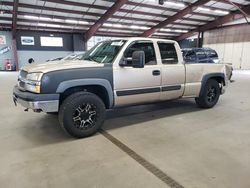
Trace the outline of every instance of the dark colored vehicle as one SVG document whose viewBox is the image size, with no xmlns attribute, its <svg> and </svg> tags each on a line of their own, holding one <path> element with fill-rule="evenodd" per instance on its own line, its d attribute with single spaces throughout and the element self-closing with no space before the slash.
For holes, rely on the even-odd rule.
<svg viewBox="0 0 250 188">
<path fill-rule="evenodd" d="M 186 63 L 220 63 L 220 61 L 218 57 L 218 55 L 216 51 L 210 48 L 192 48 L 188 49 L 182 49 L 183 58 Z M 231 80 L 232 76 L 233 68 L 231 65 L 233 64 L 228 64 L 226 65 L 227 73 L 228 73 L 227 76 L 230 81 L 233 81 Z"/>
<path fill-rule="evenodd" d="M 182 50 L 183 56 L 183 58 L 186 63 L 219 63 L 218 55 L 215 50 L 214 50 L 210 48 L 192 48 L 190 49 L 184 49 Z"/>
</svg>

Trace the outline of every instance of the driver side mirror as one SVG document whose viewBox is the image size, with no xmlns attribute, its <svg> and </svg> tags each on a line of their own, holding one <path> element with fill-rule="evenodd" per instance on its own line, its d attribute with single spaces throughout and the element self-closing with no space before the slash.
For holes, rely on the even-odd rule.
<svg viewBox="0 0 250 188">
<path fill-rule="evenodd" d="M 137 68 L 144 68 L 145 62 L 145 55 L 144 51 L 134 51 L 132 55 L 132 67 Z"/>
</svg>

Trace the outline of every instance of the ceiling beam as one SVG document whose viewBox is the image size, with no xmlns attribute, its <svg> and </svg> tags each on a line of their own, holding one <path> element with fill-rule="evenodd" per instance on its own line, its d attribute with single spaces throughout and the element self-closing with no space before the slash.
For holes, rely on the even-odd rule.
<svg viewBox="0 0 250 188">
<path fill-rule="evenodd" d="M 170 24 L 179 19 L 182 19 L 185 15 L 190 14 L 192 14 L 194 9 L 195 9 L 199 6 L 203 5 L 210 1 L 211 0 L 198 0 L 198 1 L 192 4 L 180 11 L 174 15 L 161 22 L 155 26 L 148 30 L 144 32 L 141 36 L 146 37 L 150 36 L 155 32 L 161 28 L 165 27 L 166 25 Z"/>
<path fill-rule="evenodd" d="M 197 32 L 203 32 L 208 30 L 213 29 L 217 27 L 222 26 L 222 25 L 236 20 L 244 18 L 244 15 L 239 12 L 241 11 L 234 11 L 236 12 L 231 12 L 231 13 L 225 16 L 221 17 L 214 21 L 210 22 L 207 24 L 201 26 L 187 33 L 183 34 L 176 38 L 177 41 L 179 41 L 189 37 L 193 35 Z M 244 8 L 241 9 L 248 14 L 250 14 L 250 5 L 242 7 Z"/>
<path fill-rule="evenodd" d="M 118 0 L 120 1 L 116 1 L 102 16 L 96 21 L 94 25 L 93 24 L 85 34 L 85 39 L 86 41 L 90 39 L 102 25 L 105 22 L 116 12 L 129 0 Z"/>
<path fill-rule="evenodd" d="M 19 1 L 20 0 L 14 0 L 13 6 L 12 19 L 12 38 L 14 38 L 15 40 L 16 36 L 17 21 L 18 6 L 19 2 Z"/>
</svg>

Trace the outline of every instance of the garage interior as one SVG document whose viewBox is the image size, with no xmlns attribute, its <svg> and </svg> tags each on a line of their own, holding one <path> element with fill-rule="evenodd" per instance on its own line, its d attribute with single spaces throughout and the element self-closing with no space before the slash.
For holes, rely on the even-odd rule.
<svg viewBox="0 0 250 188">
<path fill-rule="evenodd" d="M 0 187 L 151 187 L 166 187 L 209 188 L 213 187 L 244 188 L 250 188 L 250 116 L 250 102 L 249 98 L 250 86 L 250 0 L 179 0 L 175 1 L 141 0 L 8 0 L 0 0 L 0 119 L 0 146 L 1 150 L 0 163 Z M 99 133 L 83 139 L 75 139 L 69 136 L 60 128 L 57 117 L 44 113 L 24 112 L 24 108 L 14 105 L 12 98 L 13 87 L 17 82 L 18 72 L 23 66 L 27 65 L 30 58 L 34 59 L 35 63 L 39 63 L 76 53 L 83 53 L 101 41 L 124 37 L 150 37 L 174 40 L 178 42 L 182 48 L 206 47 L 214 49 L 222 62 L 232 64 L 234 70 L 232 80 L 218 104 L 213 109 L 201 109 L 197 107 L 193 99 L 183 99 L 153 104 L 135 106 L 107 111 L 107 120 Z"/>
</svg>

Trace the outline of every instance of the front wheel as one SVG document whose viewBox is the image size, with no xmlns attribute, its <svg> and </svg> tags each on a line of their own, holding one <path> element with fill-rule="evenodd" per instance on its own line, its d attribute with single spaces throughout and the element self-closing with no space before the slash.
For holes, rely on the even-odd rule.
<svg viewBox="0 0 250 188">
<path fill-rule="evenodd" d="M 220 88 L 219 83 L 215 80 L 211 80 L 213 79 L 209 80 L 208 80 L 206 84 L 204 89 L 199 97 L 195 99 L 197 105 L 203 108 L 210 108 L 214 106 L 218 102 L 220 94 Z"/>
<path fill-rule="evenodd" d="M 103 101 L 96 95 L 92 93 L 86 92 L 78 92 L 71 95 L 64 100 L 60 107 L 59 114 L 59 122 L 63 129 L 73 137 L 81 138 L 89 136 L 95 134 L 101 127 L 103 123 L 105 118 L 105 114 L 106 110 Z"/>
</svg>

